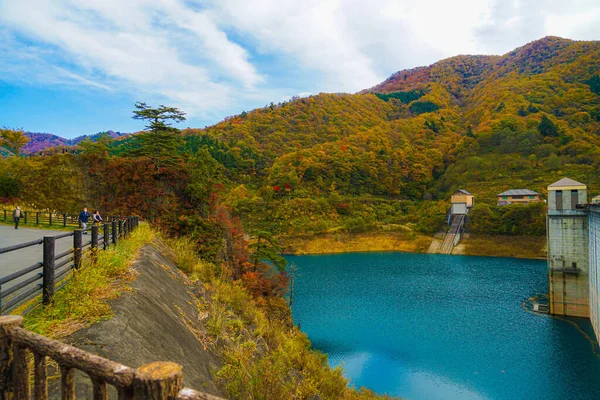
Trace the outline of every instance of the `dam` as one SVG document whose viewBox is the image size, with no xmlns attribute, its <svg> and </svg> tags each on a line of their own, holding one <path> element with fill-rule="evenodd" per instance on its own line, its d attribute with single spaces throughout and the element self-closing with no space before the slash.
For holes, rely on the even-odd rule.
<svg viewBox="0 0 600 400">
<path fill-rule="evenodd" d="M 600 204 L 588 204 L 586 185 L 568 178 L 564 178 L 548 186 L 547 240 L 548 246 L 548 278 L 549 312 L 555 315 L 590 318 L 596 337 L 600 337 L 600 209 Z"/>
</svg>

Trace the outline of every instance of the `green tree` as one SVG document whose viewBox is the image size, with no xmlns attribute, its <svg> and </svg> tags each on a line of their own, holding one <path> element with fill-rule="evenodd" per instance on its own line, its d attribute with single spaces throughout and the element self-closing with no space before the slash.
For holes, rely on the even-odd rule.
<svg viewBox="0 0 600 400">
<path fill-rule="evenodd" d="M 257 241 L 249 245 L 251 253 L 250 259 L 254 265 L 254 269 L 257 270 L 259 263 L 263 261 L 269 262 L 273 265 L 280 271 L 284 271 L 286 266 L 286 259 L 280 255 L 281 251 L 281 247 L 271 233 L 266 231 L 259 231 L 257 234 Z"/>
<path fill-rule="evenodd" d="M 148 122 L 145 128 L 145 132 L 136 135 L 133 145 L 134 149 L 130 153 L 136 156 L 145 156 L 152 159 L 157 169 L 177 156 L 177 151 L 183 144 L 183 140 L 178 129 L 171 126 L 171 122 L 179 123 L 185 120 L 185 113 L 176 108 L 161 105 L 157 108 L 153 108 L 142 102 L 136 102 L 133 119 L 144 120 Z"/>
<path fill-rule="evenodd" d="M 79 143 L 79 147 L 81 147 L 84 154 L 89 154 L 99 156 L 108 157 L 108 153 L 110 145 L 114 142 L 114 139 L 109 136 L 106 132 L 98 137 L 96 141 L 91 141 L 88 137 Z"/>
<path fill-rule="evenodd" d="M 538 126 L 538 130 L 543 136 L 548 137 L 555 137 L 559 136 L 559 134 L 558 127 L 545 115 L 543 115 L 539 125 Z"/>
<path fill-rule="evenodd" d="M 200 149 L 189 161 L 187 165 L 187 170 L 190 182 L 187 187 L 187 191 L 190 196 L 192 201 L 197 207 L 201 215 L 205 216 L 208 210 L 209 198 L 214 184 L 219 183 L 223 183 L 224 179 L 223 174 L 223 166 L 212 157 L 207 149 Z"/>
<path fill-rule="evenodd" d="M 17 158 L 20 154 L 22 148 L 29 142 L 29 138 L 27 138 L 22 130 L 14 130 L 3 128 L 5 129 L 0 129 L 0 145 L 8 149 L 14 153 Z"/>
</svg>

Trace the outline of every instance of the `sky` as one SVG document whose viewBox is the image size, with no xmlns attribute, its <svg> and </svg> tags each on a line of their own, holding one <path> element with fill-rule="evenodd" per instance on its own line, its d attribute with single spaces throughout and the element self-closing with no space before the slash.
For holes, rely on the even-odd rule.
<svg viewBox="0 0 600 400">
<path fill-rule="evenodd" d="M 27 131 L 54 133 L 68 138 L 108 130 L 131 132 L 143 129 L 143 122 L 130 119 L 135 101 L 179 107 L 187 114 L 187 120 L 178 127 L 203 127 L 218 122 L 227 116 L 289 99 L 324 92 L 355 92 L 374 86 L 396 71 L 432 63 L 459 54 L 503 54 L 534 40 L 550 35 L 579 40 L 600 40 L 600 0 L 420 0 L 25 0 L 0 0 L 0 127 L 21 128 Z"/>
</svg>

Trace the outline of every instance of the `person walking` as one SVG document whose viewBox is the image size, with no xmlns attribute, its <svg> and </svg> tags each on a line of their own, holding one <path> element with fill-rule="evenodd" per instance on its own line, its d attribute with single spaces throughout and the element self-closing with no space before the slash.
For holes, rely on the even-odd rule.
<svg viewBox="0 0 600 400">
<path fill-rule="evenodd" d="M 13 218 L 15 225 L 15 229 L 18 229 L 18 224 L 19 226 L 20 219 L 23 215 L 23 214 L 19 206 L 16 206 L 15 210 L 13 212 Z"/>
<path fill-rule="evenodd" d="M 88 209 L 84 207 L 83 211 L 79 214 L 79 219 L 81 223 L 83 232 L 83 234 L 87 234 L 87 224 L 91 215 L 87 210 Z"/>
<path fill-rule="evenodd" d="M 100 226 L 103 221 L 103 220 L 98 210 L 96 210 L 93 215 L 93 219 L 94 225 L 99 226 Z"/>
</svg>

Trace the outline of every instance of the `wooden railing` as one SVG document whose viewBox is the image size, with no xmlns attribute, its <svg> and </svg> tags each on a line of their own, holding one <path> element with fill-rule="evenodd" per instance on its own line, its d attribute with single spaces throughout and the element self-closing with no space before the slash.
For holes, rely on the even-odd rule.
<svg viewBox="0 0 600 400">
<path fill-rule="evenodd" d="M 92 226 L 90 240 L 84 243 L 82 230 L 76 230 L 72 232 L 54 236 L 49 236 L 33 241 L 10 246 L 0 249 L 0 255 L 42 245 L 42 250 L 40 256 L 41 261 L 0 278 L 0 313 L 4 313 L 42 292 L 42 304 L 49 304 L 52 300 L 55 290 L 55 284 L 61 281 L 65 282 L 68 273 L 81 267 L 83 258 L 95 259 L 98 249 L 105 249 L 112 244 L 116 244 L 120 238 L 125 237 L 139 225 L 139 217 L 128 217 L 103 224 L 101 233 L 99 226 Z M 73 236 L 73 243 L 70 249 L 61 253 L 57 254 L 56 249 L 56 240 L 62 239 Z"/>
<path fill-rule="evenodd" d="M 33 395 L 34 399 L 43 400 L 48 399 L 48 381 L 47 358 L 54 360 L 60 367 L 61 400 L 76 399 L 75 370 L 82 371 L 90 377 L 93 385 L 93 400 L 108 400 L 108 384 L 116 388 L 119 400 L 138 399 L 223 400 L 217 397 L 190 389 L 183 389 L 183 370 L 181 365 L 171 362 L 154 362 L 134 369 L 40 335 L 22 328 L 23 318 L 19 316 L 1 316 L 0 321 L 0 399 L 29 399 Z M 29 353 L 33 353 L 33 363 L 29 362 Z M 31 378 L 30 363 L 33 368 L 33 382 Z"/>
<path fill-rule="evenodd" d="M 23 210 L 20 222 L 21 225 L 35 226 L 44 225 L 62 227 L 80 227 L 79 214 L 64 213 L 53 211 L 39 211 Z M 3 221 L 8 222 L 13 221 L 13 210 L 2 209 L 0 212 L 0 217 Z M 118 221 L 121 217 L 119 216 L 111 215 L 106 218 L 106 222 Z"/>
</svg>

